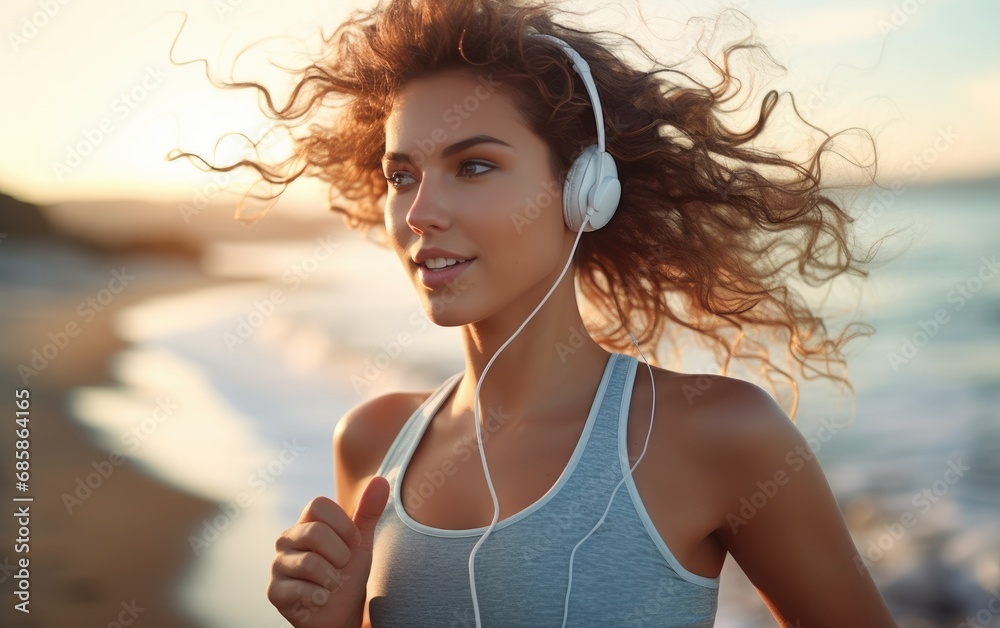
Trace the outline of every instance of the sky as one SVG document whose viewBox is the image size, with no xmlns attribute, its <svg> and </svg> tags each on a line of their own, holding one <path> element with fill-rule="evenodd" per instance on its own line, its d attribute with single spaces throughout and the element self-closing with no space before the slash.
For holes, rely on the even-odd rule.
<svg viewBox="0 0 1000 628">
<path fill-rule="evenodd" d="M 186 161 L 167 162 L 165 155 L 174 147 L 212 156 L 217 139 L 234 130 L 258 137 L 267 124 L 251 91 L 224 91 L 209 85 L 199 64 L 172 65 L 167 54 L 186 14 L 188 19 L 174 52 L 177 59 L 207 58 L 215 75 L 287 85 L 287 75 L 266 64 L 302 65 L 322 32 L 329 34 L 354 7 L 370 7 L 371 2 L 300 0 L 161 0 L 7 0 L 0 9 L 0 125 L 0 190 L 40 203 L 107 198 L 171 201 L 188 198 L 199 190 L 215 193 L 219 184 L 242 190 L 254 180 L 247 173 L 219 182 Z M 876 139 L 879 180 L 930 183 L 1000 174 L 1000 47 L 993 32 L 1000 19 L 1000 4 L 983 0 L 875 0 L 861 1 L 777 0 L 603 2 L 571 0 L 568 6 L 592 12 L 584 26 L 613 28 L 635 34 L 663 58 L 673 58 L 699 27 L 688 17 L 717 15 L 724 6 L 738 8 L 754 22 L 758 38 L 786 70 L 758 66 L 752 69 L 756 103 L 767 89 L 790 90 L 806 119 L 827 131 L 863 127 Z M 297 182 L 287 194 L 310 203 L 324 194 L 318 182 Z M 241 154 L 241 147 L 230 137 L 215 152 L 220 162 Z M 863 143 L 844 139 L 859 161 L 870 155 Z M 646 25 L 659 41 L 644 36 L 637 17 L 640 8 Z M 274 149 L 287 148 L 287 141 L 275 135 Z M 234 66 L 237 52 L 257 42 Z"/>
</svg>

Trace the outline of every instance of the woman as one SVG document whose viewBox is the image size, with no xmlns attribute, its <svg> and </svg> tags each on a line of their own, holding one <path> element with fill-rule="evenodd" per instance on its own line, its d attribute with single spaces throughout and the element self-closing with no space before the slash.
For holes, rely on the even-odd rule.
<svg viewBox="0 0 1000 628">
<path fill-rule="evenodd" d="M 418 625 L 423 626 L 709 626 L 715 619 L 720 569 L 728 552 L 746 573 L 782 626 L 895 626 L 854 545 L 819 465 L 788 416 L 761 387 L 727 376 L 695 376 L 637 364 L 630 347 L 654 349 L 664 332 L 688 328 L 717 350 L 725 367 L 732 357 L 763 360 L 767 373 L 786 374 L 766 351 L 765 339 L 782 338 L 799 376 L 819 375 L 846 382 L 830 368 L 841 364 L 846 332 L 835 338 L 789 285 L 789 278 L 822 282 L 844 273 L 865 274 L 849 243 L 851 218 L 820 187 L 819 151 L 805 164 L 751 148 L 776 101 L 769 92 L 756 125 L 745 133 L 727 129 L 716 116 L 736 82 L 722 63 L 719 84 L 710 89 L 675 71 L 640 71 L 624 63 L 598 35 L 558 25 L 553 8 L 497 1 L 394 0 L 354 17 L 327 40 L 329 55 L 305 71 L 286 106 L 271 111 L 287 121 L 307 119 L 335 102 L 340 117 L 309 128 L 294 159 L 275 166 L 248 162 L 272 182 L 287 183 L 304 174 L 322 178 L 352 203 L 338 209 L 353 227 L 382 228 L 433 323 L 461 327 L 466 367 L 432 392 L 388 394 L 359 404 L 339 421 L 334 436 L 336 498 L 316 497 L 278 540 L 268 598 L 296 626 Z M 567 171 L 586 147 L 601 143 L 614 160 L 598 164 L 572 217 L 565 208 Z M 743 503 L 762 491 L 768 499 L 748 513 Z M 589 66 L 596 91 L 591 93 L 576 52 Z"/>
</svg>

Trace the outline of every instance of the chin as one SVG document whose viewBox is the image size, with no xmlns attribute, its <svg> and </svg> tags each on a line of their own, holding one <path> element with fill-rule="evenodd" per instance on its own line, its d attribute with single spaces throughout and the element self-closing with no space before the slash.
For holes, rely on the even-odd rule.
<svg viewBox="0 0 1000 628">
<path fill-rule="evenodd" d="M 467 315 L 463 310 L 464 308 L 456 307 L 455 304 L 447 305 L 439 304 L 435 302 L 425 303 L 424 311 L 429 320 L 435 324 L 442 327 L 461 327 L 477 320 Z"/>
<path fill-rule="evenodd" d="M 461 327 L 487 318 L 490 314 L 486 305 L 469 293 L 456 299 L 455 294 L 435 295 L 422 294 L 421 299 L 425 315 L 435 324 L 442 327 Z"/>
<path fill-rule="evenodd" d="M 466 283 L 459 283 L 434 290 L 430 290 L 420 285 L 415 286 L 425 314 L 430 321 L 439 326 L 446 327 L 460 327 L 480 320 L 485 317 L 484 304 L 476 296 L 475 292 L 467 290 L 473 285 Z"/>
</svg>

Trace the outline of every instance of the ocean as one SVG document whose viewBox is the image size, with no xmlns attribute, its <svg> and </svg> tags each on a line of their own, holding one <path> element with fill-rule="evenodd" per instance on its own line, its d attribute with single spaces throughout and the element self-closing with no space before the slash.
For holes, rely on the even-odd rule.
<svg viewBox="0 0 1000 628">
<path fill-rule="evenodd" d="M 193 567 L 178 593 L 180 602 L 205 626 L 277 627 L 287 625 L 265 598 L 275 537 L 295 522 L 311 497 L 333 494 L 331 436 L 339 416 L 362 400 L 391 390 L 430 390 L 463 366 L 457 331 L 428 324 L 394 254 L 352 235 L 270 243 L 221 243 L 210 246 L 199 272 L 218 281 L 215 286 L 152 298 L 120 312 L 115 327 L 130 346 L 115 358 L 116 386 L 76 389 L 70 398 L 73 416 L 161 480 L 221 503 L 218 512 L 189 530 Z M 877 333 L 853 346 L 848 365 L 857 394 L 854 420 L 849 400 L 821 382 L 802 385 L 797 425 L 814 447 L 848 521 L 857 546 L 901 624 L 956 625 L 962 613 L 1000 625 L 987 606 L 1000 587 L 1000 223 L 1000 180 L 868 192 L 859 197 L 861 236 L 870 239 L 897 228 L 903 231 L 883 245 L 883 255 L 896 257 L 872 270 L 870 280 L 860 289 L 839 283 L 824 301 L 833 311 L 858 313 Z M 728 593 L 724 570 L 718 626 L 774 626 L 759 601 Z M 680 369 L 700 370 L 705 358 L 692 356 Z M 55 263 L 41 255 L 30 263 Z"/>
</svg>

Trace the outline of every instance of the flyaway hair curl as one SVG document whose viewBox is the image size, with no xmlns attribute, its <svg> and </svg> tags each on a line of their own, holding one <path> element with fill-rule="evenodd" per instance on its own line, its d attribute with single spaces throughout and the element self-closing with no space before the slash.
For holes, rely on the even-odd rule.
<svg viewBox="0 0 1000 628">
<path fill-rule="evenodd" d="M 660 339 L 690 333 L 713 351 L 724 375 L 733 360 L 756 361 L 768 382 L 775 374 L 789 383 L 794 396 L 790 414 L 794 421 L 799 379 L 829 378 L 851 389 L 843 348 L 853 338 L 873 333 L 872 327 L 856 321 L 834 335 L 793 284 L 823 287 L 840 275 L 865 276 L 874 253 L 855 251 L 851 216 L 821 179 L 821 156 L 833 150 L 834 136 L 817 129 L 825 138 L 807 159 L 796 161 L 785 153 L 755 147 L 780 98 L 774 90 L 765 93 L 756 120 L 745 130 L 727 128 L 724 107 L 740 93 L 743 85 L 729 70 L 734 54 L 768 53 L 750 38 L 731 44 L 714 61 L 702 52 L 719 81 L 708 86 L 676 68 L 663 65 L 633 39 L 616 33 L 587 31 L 562 25 L 557 18 L 569 14 L 555 5 L 495 0 L 386 0 L 369 11 L 357 11 L 324 40 L 324 51 L 295 75 L 296 81 L 285 103 L 276 102 L 268 89 L 258 83 L 209 80 L 220 87 L 258 89 L 266 115 L 290 128 L 300 129 L 292 156 L 278 164 L 246 159 L 227 166 L 213 166 L 191 153 L 175 151 L 169 159 L 192 158 L 214 170 L 253 167 L 265 182 L 279 187 L 272 199 L 299 176 L 314 177 L 329 184 L 331 207 L 353 229 L 384 234 L 383 202 L 388 189 L 380 160 L 385 151 L 385 122 L 397 93 L 411 80 L 446 71 L 462 71 L 497 82 L 518 108 L 524 123 L 546 141 L 552 152 L 552 174 L 561 182 L 574 158 L 597 138 L 592 109 L 586 91 L 559 49 L 527 33 L 543 33 L 564 39 L 588 61 L 604 108 L 608 150 L 617 162 L 623 194 L 616 215 L 605 228 L 582 236 L 576 260 L 576 275 L 583 298 L 603 318 L 587 329 L 608 350 L 629 352 L 632 345 L 622 320 L 654 359 Z M 631 47 L 652 65 L 641 71 L 614 53 Z M 770 355 L 773 346 L 783 347 L 785 368 Z"/>
</svg>

